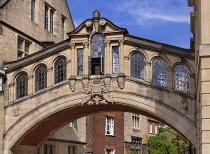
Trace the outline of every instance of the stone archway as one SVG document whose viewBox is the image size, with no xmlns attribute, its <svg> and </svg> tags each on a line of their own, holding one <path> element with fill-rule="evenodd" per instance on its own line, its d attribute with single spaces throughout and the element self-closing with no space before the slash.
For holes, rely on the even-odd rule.
<svg viewBox="0 0 210 154">
<path fill-rule="evenodd" d="M 89 114 L 106 111 L 115 111 L 134 112 L 139 113 L 163 122 L 175 129 L 188 139 L 192 144 L 196 145 L 196 125 L 193 119 L 194 117 L 193 111 L 194 105 L 194 101 L 191 97 L 187 99 L 188 104 L 187 107 L 189 111 L 185 108 L 180 108 L 180 103 L 182 103 L 187 97 L 167 90 L 154 87 L 133 80 L 127 77 L 126 82 L 124 80 L 120 86 L 119 84 L 119 89 L 105 90 L 101 91 L 101 85 L 90 85 L 95 86 L 95 90 L 100 90 L 97 92 L 93 90 L 90 94 L 87 90 L 89 86 L 82 85 L 86 92 L 72 92 L 67 91 L 68 85 L 67 83 L 55 90 L 64 90 L 67 92 L 50 99 L 46 99 L 42 98 L 48 93 L 41 94 L 33 98 L 27 99 L 16 105 L 26 106 L 31 103 L 36 103 L 37 107 L 33 108 L 24 114 L 9 127 L 5 133 L 4 143 L 5 147 L 5 154 L 12 149 L 15 150 L 19 150 L 26 147 L 37 147 L 51 134 L 63 126 L 70 121 Z M 9 113 L 13 109 L 15 105 L 6 107 L 6 112 Z M 70 88 L 73 91 L 75 90 L 71 85 Z M 130 88 L 137 86 L 139 88 Z M 89 82 L 91 81 L 87 80 L 85 81 Z"/>
</svg>

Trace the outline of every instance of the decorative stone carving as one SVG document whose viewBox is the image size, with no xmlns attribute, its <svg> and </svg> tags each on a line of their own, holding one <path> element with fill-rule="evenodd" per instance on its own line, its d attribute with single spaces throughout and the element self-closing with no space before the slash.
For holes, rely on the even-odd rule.
<svg viewBox="0 0 210 154">
<path fill-rule="evenodd" d="M 187 99 L 183 99 L 180 103 L 180 107 L 183 109 L 187 109 L 188 107 L 188 100 Z"/>
<path fill-rule="evenodd" d="M 103 82 L 105 90 L 110 90 L 111 86 L 111 77 L 105 77 L 103 80 Z"/>
<path fill-rule="evenodd" d="M 13 116 L 16 117 L 19 115 L 19 109 L 13 109 Z"/>
<path fill-rule="evenodd" d="M 99 20 L 99 24 L 100 26 L 104 26 L 106 24 L 106 20 L 102 18 L 102 19 Z"/>
<path fill-rule="evenodd" d="M 112 103 L 113 105 L 113 102 L 112 95 L 108 93 L 100 94 L 89 93 L 89 94 L 84 97 L 83 99 L 85 103 L 82 103 L 82 105 L 92 105 L 107 104 Z"/>
<path fill-rule="evenodd" d="M 84 90 L 87 91 L 88 91 L 90 87 L 90 83 L 88 78 L 83 78 L 82 81 L 82 85 Z"/>
<path fill-rule="evenodd" d="M 48 69 L 47 67 L 47 72 L 49 72 L 53 70 L 53 67 L 49 67 Z"/>
<path fill-rule="evenodd" d="M 93 23 L 92 22 L 91 20 L 87 20 L 86 22 L 86 26 L 89 27 L 91 27 Z"/>
<path fill-rule="evenodd" d="M 14 82 L 9 84 L 9 88 L 14 87 L 15 83 Z"/>
<path fill-rule="evenodd" d="M 94 10 L 93 15 L 94 18 L 99 18 L 100 16 L 100 12 L 98 10 Z"/>
<path fill-rule="evenodd" d="M 68 81 L 69 85 L 69 86 L 72 92 L 75 92 L 76 78 L 77 77 L 73 76 L 69 78 L 69 83 Z"/>
<path fill-rule="evenodd" d="M 117 77 L 112 77 L 112 89 L 114 90 L 118 88 L 118 84 Z"/>
<path fill-rule="evenodd" d="M 121 90 L 124 89 L 125 85 L 125 75 L 124 74 L 120 74 L 118 77 L 118 85 Z"/>
</svg>

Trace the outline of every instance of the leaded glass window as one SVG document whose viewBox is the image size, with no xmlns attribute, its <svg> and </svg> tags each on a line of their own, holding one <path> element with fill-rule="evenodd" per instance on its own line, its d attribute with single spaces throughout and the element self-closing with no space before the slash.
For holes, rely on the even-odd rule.
<svg viewBox="0 0 210 154">
<path fill-rule="evenodd" d="M 98 58 L 102 56 L 103 58 L 104 56 L 105 46 L 104 37 L 103 35 L 98 33 L 98 34 L 93 35 L 92 39 L 91 40 L 91 58 Z"/>
<path fill-rule="evenodd" d="M 144 59 L 142 55 L 138 53 L 133 53 L 131 56 L 131 77 L 137 78 L 140 79 L 144 79 Z"/>
<path fill-rule="evenodd" d="M 28 95 L 28 75 L 26 73 L 22 73 L 24 74 L 19 75 L 16 80 L 16 98 L 18 99 Z"/>
<path fill-rule="evenodd" d="M 119 73 L 119 47 L 117 46 L 113 46 L 112 49 L 112 53 L 113 67 L 113 74 L 115 74 Z"/>
<path fill-rule="evenodd" d="M 152 80 L 153 84 L 159 85 L 162 86 L 166 86 L 167 81 L 166 80 L 166 64 L 163 60 L 159 59 L 155 59 L 154 61 L 153 59 L 152 66 Z"/>
<path fill-rule="evenodd" d="M 77 74 L 79 75 L 83 75 L 83 49 L 78 49 L 77 52 L 77 68 L 78 66 L 77 70 Z"/>
<path fill-rule="evenodd" d="M 36 69 L 35 76 L 35 91 L 38 91 L 43 89 L 47 87 L 47 70 L 46 66 L 42 65 L 44 66 L 40 66 L 40 67 Z"/>
<path fill-rule="evenodd" d="M 176 65 L 176 67 L 174 69 L 174 84 L 175 90 L 179 90 L 184 92 L 188 92 L 189 86 L 189 71 L 187 67 L 183 65 L 179 64 L 181 65 Z"/>
<path fill-rule="evenodd" d="M 66 59 L 64 58 L 60 58 L 55 62 L 54 66 L 55 72 L 55 84 L 62 82 L 62 81 L 66 80 Z"/>
</svg>

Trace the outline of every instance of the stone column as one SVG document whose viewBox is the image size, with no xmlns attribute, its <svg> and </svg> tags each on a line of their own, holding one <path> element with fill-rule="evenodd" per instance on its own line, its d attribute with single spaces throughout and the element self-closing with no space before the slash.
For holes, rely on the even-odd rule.
<svg viewBox="0 0 210 154">
<path fill-rule="evenodd" d="M 151 63 L 149 62 L 145 62 L 145 71 L 144 69 L 145 75 L 145 81 L 150 82 L 152 82 L 152 76 L 151 69 L 152 71 L 151 67 Z"/>
<path fill-rule="evenodd" d="M 105 64 L 104 65 L 105 69 L 104 73 L 107 74 L 113 74 L 111 73 L 112 71 L 112 58 L 110 58 L 110 55 L 112 55 L 110 49 L 110 41 L 106 41 L 106 45 L 105 56 Z"/>
<path fill-rule="evenodd" d="M 77 56 L 75 48 L 75 43 L 72 43 L 71 46 L 71 55 L 70 53 L 71 57 L 71 63 L 72 61 L 71 69 L 71 75 L 76 76 L 77 74 L 76 69 L 77 67 L 76 63 L 77 65 L 77 60 L 76 56 Z"/>
<path fill-rule="evenodd" d="M 34 79 L 34 75 L 32 75 L 28 77 L 28 95 L 34 94 L 32 93 L 35 91 L 33 81 L 34 83 L 33 77 Z"/>
<path fill-rule="evenodd" d="M 89 54 L 89 50 L 88 46 L 89 48 L 89 44 L 90 43 L 87 42 L 83 43 L 84 48 L 83 55 L 83 74 L 84 76 L 88 76 L 89 70 L 88 71 L 89 67 L 89 58 L 88 60 Z"/>
<path fill-rule="evenodd" d="M 49 67 L 51 68 L 47 68 L 47 87 L 52 86 L 54 83 L 54 76 L 53 78 L 54 73 L 52 73 L 53 69 L 53 67 Z"/>
<path fill-rule="evenodd" d="M 171 67 L 167 67 L 167 75 L 166 73 L 167 77 L 167 87 L 172 88 L 170 89 L 175 88 L 172 86 L 174 86 L 173 82 L 174 83 L 173 71 Z"/>
<path fill-rule="evenodd" d="M 119 40 L 120 45 L 119 54 L 119 73 L 124 73 L 124 40 Z"/>
</svg>

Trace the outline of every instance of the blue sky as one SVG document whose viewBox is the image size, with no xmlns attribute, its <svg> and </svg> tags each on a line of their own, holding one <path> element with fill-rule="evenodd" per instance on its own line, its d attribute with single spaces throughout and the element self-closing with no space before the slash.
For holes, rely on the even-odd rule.
<svg viewBox="0 0 210 154">
<path fill-rule="evenodd" d="M 192 36 L 190 32 L 189 15 L 191 11 L 192 13 L 192 8 L 189 8 L 187 4 L 188 0 L 103 0 L 67 0 L 70 8 L 70 10 L 76 27 L 87 18 L 92 18 L 92 12 L 97 8 L 101 13 L 101 17 L 105 17 L 120 27 L 127 28 L 129 34 L 152 40 L 181 47 L 185 48 L 189 48 L 189 41 Z"/>
</svg>

